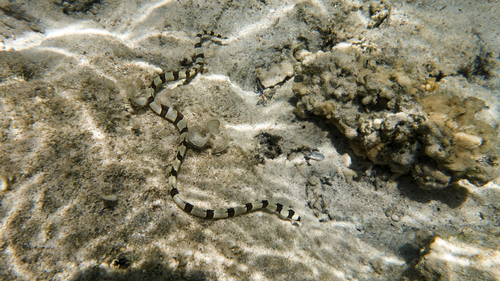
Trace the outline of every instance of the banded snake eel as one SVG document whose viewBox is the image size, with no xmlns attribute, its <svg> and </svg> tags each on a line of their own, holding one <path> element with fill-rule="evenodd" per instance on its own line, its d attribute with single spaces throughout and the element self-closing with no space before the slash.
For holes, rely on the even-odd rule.
<svg viewBox="0 0 500 281">
<path fill-rule="evenodd" d="M 162 73 L 155 77 L 150 86 L 145 90 L 147 99 L 146 103 L 155 113 L 171 122 L 178 130 L 180 134 L 180 141 L 177 154 L 167 178 L 171 188 L 169 193 L 179 208 L 188 213 L 197 217 L 209 219 L 215 219 L 228 218 L 248 213 L 252 211 L 266 209 L 277 213 L 280 218 L 288 220 L 300 222 L 301 218 L 291 209 L 284 209 L 284 205 L 266 200 L 241 205 L 230 208 L 217 210 L 200 208 L 186 201 L 180 194 L 178 188 L 178 174 L 182 163 L 185 158 L 188 146 L 188 127 L 183 115 L 178 111 L 172 108 L 159 103 L 155 99 L 156 95 L 162 87 L 163 84 L 167 82 L 190 78 L 197 74 L 201 70 L 204 63 L 204 55 L 201 43 L 201 38 L 206 35 L 213 36 L 222 39 L 227 39 L 216 33 L 204 30 L 196 35 L 195 40 L 195 66 L 191 69 L 184 71 L 175 71 L 166 73 Z"/>
</svg>

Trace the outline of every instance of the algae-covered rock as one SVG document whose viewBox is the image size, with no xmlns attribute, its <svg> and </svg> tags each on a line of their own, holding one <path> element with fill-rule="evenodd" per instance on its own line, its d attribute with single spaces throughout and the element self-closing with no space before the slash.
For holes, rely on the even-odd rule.
<svg viewBox="0 0 500 281">
<path fill-rule="evenodd" d="M 385 62 L 390 59 L 377 52 L 366 53 L 353 44 L 345 44 L 330 51 L 313 53 L 300 50 L 295 53 L 297 59 L 295 83 L 292 89 L 299 100 L 294 111 L 298 116 L 304 118 L 311 115 L 324 117 L 327 123 L 332 124 L 349 139 L 349 144 L 356 154 L 365 157 L 375 164 L 388 166 L 394 173 L 412 175 L 422 189 L 442 189 L 459 180 L 466 179 L 476 185 L 482 185 L 494 179 L 499 175 L 498 140 L 495 129 L 490 125 L 476 118 L 476 114 L 487 106 L 481 99 L 473 97 L 462 99 L 452 93 L 439 90 L 438 81 L 434 79 L 432 89 L 422 88 L 415 71 L 409 71 L 397 67 L 399 63 L 394 63 L 396 69 L 389 67 Z"/>
<path fill-rule="evenodd" d="M 276 85 L 283 82 L 287 77 L 292 77 L 294 72 L 293 69 L 293 64 L 289 61 L 284 61 L 280 63 L 275 65 L 274 65 L 268 69 L 257 68 L 257 76 L 264 87 L 264 88 L 268 88 Z"/>
<path fill-rule="evenodd" d="M 495 276 L 499 276 L 500 272 L 500 263 L 497 257 L 500 255 L 498 241 L 493 237 L 498 236 L 498 230 L 492 230 L 464 229 L 461 233 L 447 238 L 435 237 L 425 249 L 425 253 L 414 268 L 427 280 L 497 280 Z M 488 266 L 483 266 L 488 263 Z"/>
<path fill-rule="evenodd" d="M 379 3 L 371 3 L 370 6 L 370 20 L 368 24 L 368 28 L 375 28 L 380 26 L 389 15 L 390 13 L 390 6 L 386 1 L 382 1 Z"/>
</svg>

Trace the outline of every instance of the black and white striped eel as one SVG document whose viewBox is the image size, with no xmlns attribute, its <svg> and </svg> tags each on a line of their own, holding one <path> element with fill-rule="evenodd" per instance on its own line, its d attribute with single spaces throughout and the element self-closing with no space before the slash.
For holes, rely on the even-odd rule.
<svg viewBox="0 0 500 281">
<path fill-rule="evenodd" d="M 255 210 L 266 209 L 277 212 L 281 218 L 293 221 L 299 221 L 302 219 L 291 209 L 285 210 L 283 204 L 271 202 L 267 200 L 252 203 L 248 203 L 231 208 L 215 210 L 199 208 L 188 202 L 182 198 L 177 187 L 177 179 L 180 167 L 186 155 L 188 130 L 186 121 L 181 113 L 172 108 L 155 101 L 155 96 L 159 91 L 164 83 L 192 77 L 200 71 L 204 62 L 204 56 L 201 44 L 201 37 L 205 35 L 214 36 L 223 39 L 225 38 L 220 35 L 205 31 L 196 35 L 195 40 L 195 67 L 186 71 L 177 71 L 159 74 L 153 81 L 148 89 L 146 89 L 147 103 L 154 112 L 174 124 L 180 133 L 180 142 L 178 152 L 171 169 L 168 180 L 171 187 L 170 194 L 174 201 L 181 209 L 190 214 L 199 217 L 209 219 L 216 219 L 232 217 L 247 213 Z"/>
</svg>

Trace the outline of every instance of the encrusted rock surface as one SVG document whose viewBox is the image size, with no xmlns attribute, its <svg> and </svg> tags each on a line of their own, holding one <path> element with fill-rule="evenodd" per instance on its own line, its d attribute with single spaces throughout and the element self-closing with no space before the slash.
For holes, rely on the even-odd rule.
<svg viewBox="0 0 500 281">
<path fill-rule="evenodd" d="M 320 116 L 339 130 L 349 139 L 349 144 L 356 154 L 364 157 L 376 164 L 388 166 L 392 172 L 400 174 L 411 174 L 422 189 L 442 189 L 459 180 L 466 179 L 477 185 L 482 185 L 497 177 L 499 173 L 498 142 L 495 129 L 485 122 L 476 119 L 475 115 L 486 107 L 485 101 L 474 97 L 460 98 L 451 90 L 440 90 L 435 79 L 427 79 L 423 88 L 418 79 L 416 67 L 405 63 L 403 59 L 396 60 L 383 54 L 375 47 L 366 51 L 355 44 L 343 43 L 327 52 L 320 51 L 313 53 L 303 50 L 299 50 L 293 54 L 298 61 L 295 66 L 296 74 L 293 90 L 299 99 L 295 112 L 299 117 Z M 389 67 L 388 60 L 395 68 Z"/>
<path fill-rule="evenodd" d="M 484 230 L 466 228 L 458 234 L 447 238 L 433 237 L 429 244 L 424 246 L 422 250 L 423 255 L 415 267 L 416 271 L 426 280 L 496 280 L 500 273 L 500 263 L 498 259 L 500 253 L 493 237 L 498 236 L 498 229 L 494 230 Z M 489 266 L 484 267 L 485 263 Z"/>
<path fill-rule="evenodd" d="M 278 64 L 272 66 L 271 68 L 267 69 L 258 68 L 256 72 L 257 77 L 259 78 L 262 84 L 266 88 L 271 87 L 283 82 L 287 77 L 293 76 L 293 68 L 292 64 L 288 61 L 283 61 Z"/>
</svg>

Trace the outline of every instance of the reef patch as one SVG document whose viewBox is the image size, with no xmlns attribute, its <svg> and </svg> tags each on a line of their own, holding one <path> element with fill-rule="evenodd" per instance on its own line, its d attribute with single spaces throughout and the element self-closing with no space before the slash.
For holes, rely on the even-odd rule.
<svg viewBox="0 0 500 281">
<path fill-rule="evenodd" d="M 480 186 L 498 177 L 500 161 L 498 152 L 499 142 L 495 127 L 477 118 L 475 115 L 487 107 L 485 101 L 475 97 L 462 97 L 451 89 L 440 89 L 438 78 L 419 79 L 416 66 L 408 65 L 401 59 L 395 61 L 381 53 L 375 46 L 366 50 L 353 43 L 343 43 L 327 52 L 320 51 L 313 53 L 306 50 L 299 50 L 293 53 L 296 60 L 293 90 L 298 101 L 294 112 L 300 117 L 320 116 L 344 134 L 354 152 L 378 165 L 388 166 L 394 173 L 411 175 L 421 188 L 433 190 L 445 188 L 455 182 L 465 179 L 474 184 Z"/>
</svg>

